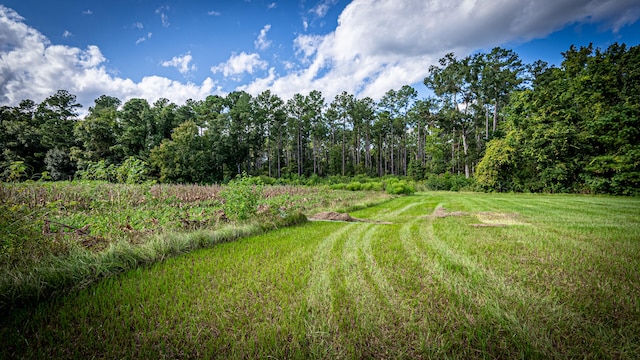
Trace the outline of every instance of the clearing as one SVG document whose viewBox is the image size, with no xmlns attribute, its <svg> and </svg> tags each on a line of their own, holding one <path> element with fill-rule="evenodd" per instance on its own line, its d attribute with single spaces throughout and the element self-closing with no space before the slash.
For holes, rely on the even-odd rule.
<svg viewBox="0 0 640 360">
<path fill-rule="evenodd" d="M 369 222 L 319 221 L 219 245 L 168 260 L 145 269 L 137 269 L 53 301 L 18 311 L 0 322 L 1 357 L 196 358 L 640 358 L 640 199 L 565 195 L 541 195 L 430 193 L 404 197 L 348 215 Z"/>
</svg>

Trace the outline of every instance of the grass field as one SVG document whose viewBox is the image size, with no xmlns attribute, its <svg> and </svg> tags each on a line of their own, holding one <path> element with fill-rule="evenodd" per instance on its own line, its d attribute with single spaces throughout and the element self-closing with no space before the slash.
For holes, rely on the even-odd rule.
<svg viewBox="0 0 640 360">
<path fill-rule="evenodd" d="M 341 358 L 640 358 L 640 199 L 560 195 L 521 195 L 430 193 L 397 198 L 384 204 L 350 213 L 356 217 L 380 222 L 312 222 L 200 250 L 142 269 L 134 270 L 48 302 L 18 310 L 0 321 L 1 358 Z"/>
</svg>

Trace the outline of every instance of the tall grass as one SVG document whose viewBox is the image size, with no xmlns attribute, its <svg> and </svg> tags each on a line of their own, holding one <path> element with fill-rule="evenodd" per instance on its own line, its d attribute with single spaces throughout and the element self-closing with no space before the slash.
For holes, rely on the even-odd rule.
<svg viewBox="0 0 640 360">
<path fill-rule="evenodd" d="M 258 234 L 284 226 L 289 226 L 306 222 L 306 217 L 299 213 L 282 218 L 275 222 L 268 222 L 228 225 L 214 231 L 203 230 L 189 233 L 172 233 L 156 235 L 142 244 L 135 246 L 122 242 L 111 244 L 106 250 L 96 253 L 77 246 L 73 247 L 67 257 L 48 257 L 25 273 L 24 269 L 6 270 L 0 276 L 0 311 L 11 311 L 12 307 L 19 306 L 49 298 L 57 293 L 66 292 L 72 289 L 83 288 L 101 279 L 135 268 L 152 264 L 184 253 L 249 236 Z"/>
<path fill-rule="evenodd" d="M 293 186 L 268 186 L 253 195 L 253 202 L 239 223 L 230 212 L 227 218 L 224 211 L 232 208 L 230 202 L 243 202 L 243 193 L 228 190 L 226 196 L 222 186 L 164 185 L 143 184 L 139 185 L 112 184 L 93 181 L 79 182 L 0 184 L 0 313 L 27 303 L 39 301 L 72 289 L 85 287 L 99 279 L 140 266 L 148 265 L 166 258 L 204 247 L 304 221 L 302 213 L 333 206 L 351 206 L 383 197 L 360 193 L 338 192 L 329 197 L 322 193 L 322 189 Z"/>
</svg>

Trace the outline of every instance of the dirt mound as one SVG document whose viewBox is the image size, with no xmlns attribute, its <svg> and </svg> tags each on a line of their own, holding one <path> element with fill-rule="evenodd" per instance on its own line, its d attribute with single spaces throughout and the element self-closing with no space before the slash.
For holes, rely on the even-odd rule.
<svg viewBox="0 0 640 360">
<path fill-rule="evenodd" d="M 356 219 L 351 217 L 348 213 L 326 212 L 322 212 L 317 214 L 316 214 L 309 217 L 309 219 L 313 220 L 336 221 L 345 221 L 350 222 L 357 221 Z"/>
<path fill-rule="evenodd" d="M 356 218 L 352 217 L 347 213 L 327 212 L 322 212 L 308 217 L 309 220 L 314 221 L 332 221 L 355 222 L 362 222 L 380 224 L 391 224 L 390 222 L 386 222 L 367 219 Z"/>
</svg>

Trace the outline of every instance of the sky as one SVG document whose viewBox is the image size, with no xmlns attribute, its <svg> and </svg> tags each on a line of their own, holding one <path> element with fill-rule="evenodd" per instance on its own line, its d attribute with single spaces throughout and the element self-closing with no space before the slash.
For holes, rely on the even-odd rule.
<svg viewBox="0 0 640 360">
<path fill-rule="evenodd" d="M 498 46 L 514 50 L 526 64 L 540 59 L 554 65 L 560 65 L 563 53 L 570 45 L 583 46 L 590 44 L 603 49 L 616 42 L 634 46 L 640 44 L 640 0 L 411 0 L 211 0 L 207 1 L 97 0 L 0 0 L 0 105 L 16 106 L 24 98 L 40 102 L 60 89 L 68 90 L 86 110 L 101 95 L 115 96 L 124 102 L 132 98 L 145 98 L 151 103 L 163 97 L 181 106 L 188 99 L 201 100 L 210 95 L 225 95 L 233 91 L 246 91 L 254 96 L 267 89 L 286 100 L 298 93 L 305 95 L 314 90 L 320 90 L 328 103 L 343 90 L 360 97 L 368 96 L 378 101 L 388 90 L 411 84 L 422 96 L 428 91 L 422 83 L 430 67 L 450 51 L 460 58 Z"/>
</svg>

